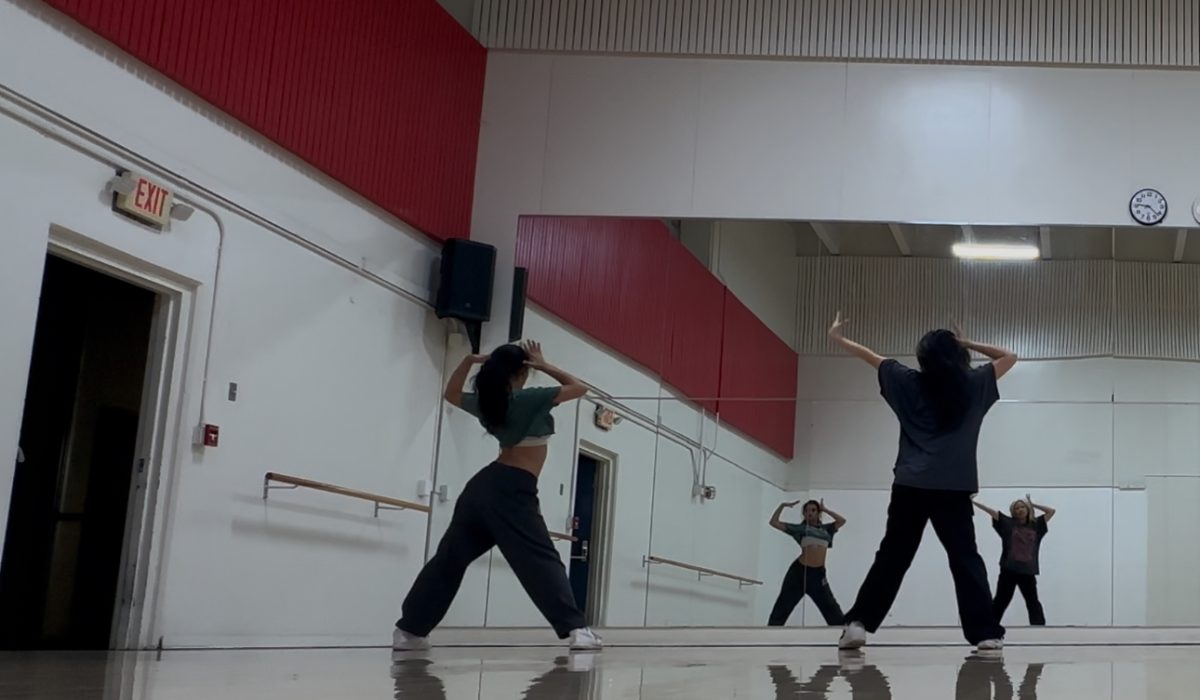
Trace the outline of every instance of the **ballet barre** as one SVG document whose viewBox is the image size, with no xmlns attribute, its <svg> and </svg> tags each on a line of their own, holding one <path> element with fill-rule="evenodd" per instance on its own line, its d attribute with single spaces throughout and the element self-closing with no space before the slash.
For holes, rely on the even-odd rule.
<svg viewBox="0 0 1200 700">
<path fill-rule="evenodd" d="M 658 564 L 672 566 L 696 572 L 698 580 L 706 576 L 713 576 L 737 581 L 739 588 L 746 586 L 763 585 L 763 581 L 719 571 L 712 569 L 652 555 L 645 555 L 643 559 L 643 565 Z"/>
<path fill-rule="evenodd" d="M 426 505 L 316 481 L 278 473 L 270 472 L 265 474 L 263 485 L 263 501 L 268 498 L 270 490 L 305 488 L 372 502 L 374 506 L 374 517 L 378 517 L 380 510 L 412 510 L 425 513 L 431 512 L 431 507 Z"/>
</svg>

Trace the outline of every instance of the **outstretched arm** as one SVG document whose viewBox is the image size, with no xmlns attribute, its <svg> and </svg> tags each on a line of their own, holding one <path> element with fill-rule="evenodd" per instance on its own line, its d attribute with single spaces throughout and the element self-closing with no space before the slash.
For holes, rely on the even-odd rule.
<svg viewBox="0 0 1200 700">
<path fill-rule="evenodd" d="M 1027 493 L 1026 500 L 1032 508 L 1037 511 L 1041 511 L 1044 515 L 1045 522 L 1049 522 L 1056 512 L 1056 509 L 1047 506 L 1036 504 L 1032 501 L 1030 495 Z"/>
<path fill-rule="evenodd" d="M 488 356 L 483 354 L 469 355 L 462 360 L 451 375 L 445 388 L 443 396 L 446 401 L 455 406 L 461 408 L 464 385 L 472 366 L 485 362 Z"/>
<path fill-rule="evenodd" d="M 548 363 L 543 356 L 540 344 L 534 341 L 526 341 L 523 346 L 529 358 L 527 363 L 529 367 L 545 373 L 561 385 L 560 391 L 555 401 L 555 405 L 582 398 L 587 392 L 588 388 L 582 381 L 570 374 Z"/>
<path fill-rule="evenodd" d="M 999 379 L 1012 369 L 1018 358 L 1014 352 L 1000 347 L 977 342 L 968 339 L 959 325 L 955 322 L 953 331 L 964 348 L 981 354 L 991 359 L 996 378 Z"/>
<path fill-rule="evenodd" d="M 999 514 L 996 510 L 992 509 L 973 500 L 972 502 L 975 507 L 983 511 L 989 515 L 993 520 L 999 520 Z"/>
<path fill-rule="evenodd" d="M 847 523 L 846 518 L 826 507 L 822 498 L 819 503 L 821 512 L 830 516 L 834 521 L 834 525 L 837 530 L 839 530 Z"/>
<path fill-rule="evenodd" d="M 849 353 L 866 362 L 877 369 L 886 358 L 863 345 L 845 338 L 843 334 L 843 328 L 848 323 L 848 319 L 843 319 L 839 310 L 828 332 L 829 337 L 838 345 Z"/>
<path fill-rule="evenodd" d="M 769 520 L 769 525 L 774 528 L 781 531 L 785 531 L 784 523 L 780 520 L 780 516 L 785 508 L 792 507 L 798 504 L 799 501 L 781 503 L 776 509 Z"/>
</svg>

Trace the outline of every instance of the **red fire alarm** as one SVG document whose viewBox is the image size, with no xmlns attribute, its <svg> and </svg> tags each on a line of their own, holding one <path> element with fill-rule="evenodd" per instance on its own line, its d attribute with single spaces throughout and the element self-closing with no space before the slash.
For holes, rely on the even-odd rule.
<svg viewBox="0 0 1200 700">
<path fill-rule="evenodd" d="M 219 443 L 219 429 L 218 425 L 208 424 L 203 425 L 203 445 L 206 447 L 217 447 Z"/>
</svg>

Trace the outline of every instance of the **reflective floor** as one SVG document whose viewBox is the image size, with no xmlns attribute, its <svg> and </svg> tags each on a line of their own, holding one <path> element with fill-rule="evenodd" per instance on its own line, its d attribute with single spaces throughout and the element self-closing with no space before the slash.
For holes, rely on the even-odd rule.
<svg viewBox="0 0 1200 700">
<path fill-rule="evenodd" d="M 966 648 L 876 648 L 853 654 L 814 648 L 621 648 L 594 654 L 568 654 L 549 649 L 440 649 L 423 656 L 395 655 L 383 650 L 196 651 L 141 654 L 0 653 L 0 699 L 220 699 L 396 698 L 428 700 L 680 698 L 799 699 L 850 698 L 861 700 L 884 698 L 934 700 L 943 698 L 1088 700 L 1200 698 L 1200 647 L 1013 647 L 997 657 L 971 655 Z"/>
</svg>

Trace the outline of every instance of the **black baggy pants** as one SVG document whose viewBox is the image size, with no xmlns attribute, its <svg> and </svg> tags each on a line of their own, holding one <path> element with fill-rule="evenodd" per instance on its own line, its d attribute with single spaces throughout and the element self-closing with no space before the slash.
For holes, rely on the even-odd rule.
<svg viewBox="0 0 1200 700">
<path fill-rule="evenodd" d="M 807 567 L 797 560 L 792 563 L 786 574 L 779 594 L 769 617 L 768 626 L 784 626 L 797 604 L 808 594 L 821 613 L 827 625 L 838 626 L 843 625 L 843 614 L 828 583 L 825 567 Z"/>
<path fill-rule="evenodd" d="M 997 622 L 1002 619 L 1014 595 L 1015 588 L 1019 588 L 1025 601 L 1031 626 L 1044 626 L 1046 622 L 1043 608 L 1038 596 L 1036 575 L 1030 574 L 1024 574 L 1007 571 L 1002 569 L 998 579 L 993 607 L 993 613 Z"/>
<path fill-rule="evenodd" d="M 845 616 L 847 622 L 859 622 L 870 632 L 876 631 L 892 606 L 904 577 L 918 549 L 927 521 L 931 523 L 946 552 L 955 587 L 960 623 L 967 641 L 972 644 L 991 639 L 1003 639 L 1004 629 L 994 617 L 986 569 L 976 547 L 971 495 L 965 492 L 923 489 L 893 485 L 884 537 L 852 609 Z"/>
<path fill-rule="evenodd" d="M 423 567 L 402 605 L 402 617 L 395 625 L 413 635 L 424 637 L 443 619 L 459 588 L 468 566 L 495 545 L 508 562 L 524 589 L 560 638 L 566 638 L 572 630 L 586 626 L 583 615 L 577 607 L 563 563 L 549 536 L 545 522 L 540 513 L 536 477 L 528 471 L 493 462 L 469 480 L 457 501 L 451 521 L 434 555 Z"/>
</svg>

